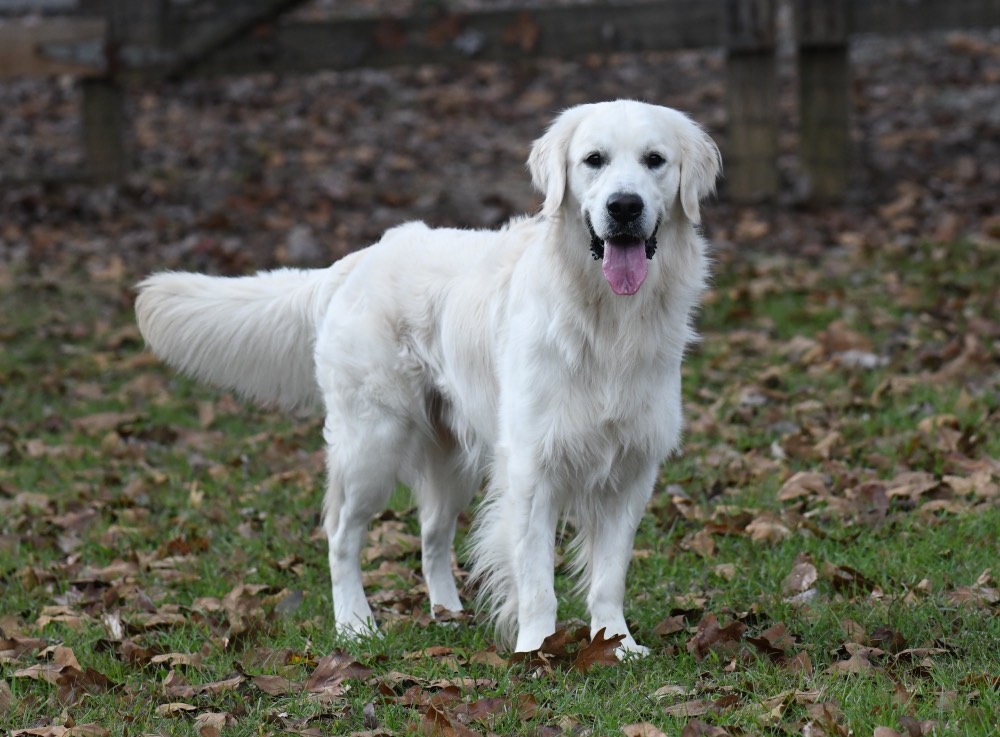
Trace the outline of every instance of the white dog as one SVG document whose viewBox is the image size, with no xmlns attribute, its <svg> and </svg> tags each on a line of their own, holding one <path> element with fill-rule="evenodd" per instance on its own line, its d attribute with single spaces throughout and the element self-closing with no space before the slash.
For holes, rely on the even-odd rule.
<svg viewBox="0 0 1000 737">
<path fill-rule="evenodd" d="M 423 572 L 432 606 L 461 609 L 450 561 L 457 516 L 489 476 L 487 495 L 471 534 L 472 567 L 501 630 L 519 652 L 535 649 L 556 629 L 557 604 L 553 585 L 556 530 L 561 518 L 571 519 L 578 536 L 573 547 L 594 632 L 623 635 L 622 651 L 646 652 L 629 633 L 623 610 L 625 578 L 637 525 L 653 489 L 660 463 L 677 448 L 681 431 L 681 359 L 693 335 L 691 319 L 706 279 L 705 243 L 698 231 L 700 201 L 712 191 L 721 166 L 718 149 L 700 127 L 675 110 L 630 100 L 577 106 L 562 113 L 534 145 L 528 161 L 533 183 L 545 195 L 541 213 L 490 232 L 431 228 L 414 222 L 389 230 L 382 240 L 322 270 L 278 270 L 238 279 L 163 272 L 142 281 L 136 307 L 140 329 L 154 353 L 186 373 L 260 401 L 295 406 L 324 404 L 329 473 L 324 508 L 336 623 L 341 634 L 370 634 L 376 626 L 364 593 L 359 560 L 369 521 L 386 503 L 398 480 L 412 487 L 419 507 Z"/>
</svg>

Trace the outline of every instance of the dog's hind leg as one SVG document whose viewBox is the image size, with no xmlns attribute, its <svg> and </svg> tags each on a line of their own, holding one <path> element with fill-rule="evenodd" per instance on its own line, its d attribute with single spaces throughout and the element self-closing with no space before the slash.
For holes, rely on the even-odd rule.
<svg viewBox="0 0 1000 737">
<path fill-rule="evenodd" d="M 434 447 L 426 453 L 423 473 L 414 491 L 418 502 L 421 531 L 423 575 L 427 586 L 432 614 L 436 605 L 457 612 L 462 608 L 451 566 L 451 556 L 458 514 L 469 504 L 477 489 L 478 484 L 474 474 L 463 468 L 457 451 Z"/>
<path fill-rule="evenodd" d="M 402 457 L 407 433 L 391 420 L 384 420 L 377 428 L 366 424 L 363 433 L 348 424 L 332 423 L 329 418 L 324 433 L 327 440 L 328 485 L 324 505 L 324 525 L 329 545 L 329 558 L 335 619 L 338 632 L 349 637 L 365 636 L 375 633 L 376 625 L 363 589 L 360 562 L 361 551 L 366 539 L 368 525 L 373 516 L 384 509 L 395 486 L 397 470 L 394 464 Z"/>
</svg>

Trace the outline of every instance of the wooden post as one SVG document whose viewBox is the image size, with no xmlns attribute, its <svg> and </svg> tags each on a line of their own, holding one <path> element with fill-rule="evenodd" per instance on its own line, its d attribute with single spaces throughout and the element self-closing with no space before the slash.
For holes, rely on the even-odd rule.
<svg viewBox="0 0 1000 737">
<path fill-rule="evenodd" d="M 88 178 L 98 183 L 113 183 L 122 180 L 127 172 L 127 151 L 125 143 L 125 120 L 123 94 L 120 84 L 112 78 L 85 78 L 81 80 L 82 98 L 82 123 L 86 173 Z"/>
<path fill-rule="evenodd" d="M 108 72 L 105 76 L 82 79 L 82 116 L 86 174 L 97 183 L 119 182 L 127 175 L 129 168 L 128 128 L 123 89 L 119 74 L 122 52 L 156 54 L 162 39 L 163 22 L 168 0 L 145 0 L 141 3 L 130 0 L 108 0 L 105 7 L 108 33 L 105 51 L 108 57 Z"/>
<path fill-rule="evenodd" d="M 727 102 L 729 143 L 726 155 L 726 188 L 731 198 L 738 202 L 755 202 L 773 199 L 780 189 L 777 168 L 778 119 L 776 85 L 775 28 L 776 0 L 725 0 L 723 39 L 727 49 Z"/>
<path fill-rule="evenodd" d="M 810 199 L 815 202 L 830 202 L 842 200 L 848 188 L 851 153 L 849 120 L 850 110 L 850 82 L 847 39 L 849 31 L 848 0 L 797 0 L 796 7 L 799 53 L 799 97 L 801 121 L 801 151 L 803 168 L 808 178 Z"/>
</svg>

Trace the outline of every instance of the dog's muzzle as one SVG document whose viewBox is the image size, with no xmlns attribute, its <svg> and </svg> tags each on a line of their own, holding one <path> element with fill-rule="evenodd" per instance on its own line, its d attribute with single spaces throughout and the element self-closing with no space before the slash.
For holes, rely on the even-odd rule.
<svg viewBox="0 0 1000 737">
<path fill-rule="evenodd" d="M 605 240 L 598 236 L 588 216 L 586 220 L 591 237 L 590 248 L 594 260 L 603 260 L 605 249 Z M 647 259 L 651 260 L 657 249 L 657 242 L 656 233 L 659 228 L 660 224 L 658 221 L 652 235 L 644 241 L 645 253 Z M 611 235 L 607 240 L 635 240 L 637 246 L 643 239 L 627 233 Z"/>
<path fill-rule="evenodd" d="M 619 220 L 620 227 L 612 234 L 605 238 L 599 237 L 588 217 L 587 222 L 591 237 L 590 249 L 595 259 L 602 261 L 602 271 L 613 292 L 620 296 L 631 296 L 637 293 L 648 273 L 647 261 L 651 260 L 657 248 L 656 228 L 648 238 L 637 234 L 634 220 L 623 223 Z"/>
</svg>

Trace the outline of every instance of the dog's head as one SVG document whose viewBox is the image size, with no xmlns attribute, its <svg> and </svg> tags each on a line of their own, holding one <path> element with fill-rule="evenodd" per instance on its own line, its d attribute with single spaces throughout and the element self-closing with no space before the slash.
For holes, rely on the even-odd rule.
<svg viewBox="0 0 1000 737">
<path fill-rule="evenodd" d="M 533 147 L 527 162 L 536 188 L 544 195 L 543 213 L 554 216 L 562 211 L 580 217 L 589 229 L 594 257 L 603 260 L 604 273 L 616 294 L 635 294 L 647 273 L 646 259 L 654 256 L 658 228 L 672 218 L 683 218 L 696 226 L 700 221 L 700 201 L 713 191 L 722 164 L 717 146 L 697 124 L 677 110 L 633 101 L 621 100 L 573 107 L 561 114 Z"/>
</svg>

